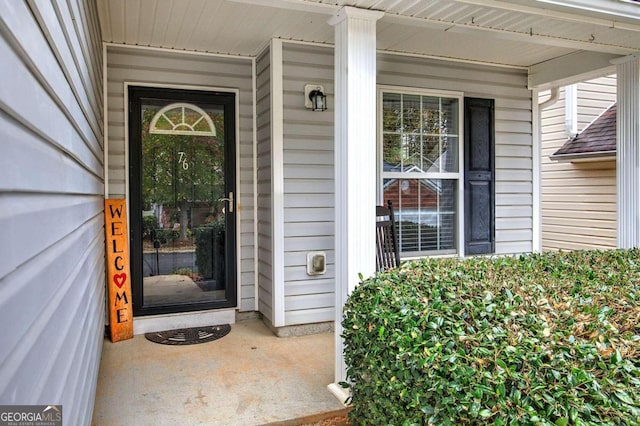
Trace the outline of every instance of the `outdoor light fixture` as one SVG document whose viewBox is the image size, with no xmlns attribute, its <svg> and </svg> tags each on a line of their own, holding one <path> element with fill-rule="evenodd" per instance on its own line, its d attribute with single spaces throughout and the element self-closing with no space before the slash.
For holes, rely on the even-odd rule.
<svg viewBox="0 0 640 426">
<path fill-rule="evenodd" d="M 326 95 L 324 93 L 324 88 L 322 85 L 312 84 L 306 84 L 305 87 L 305 107 L 314 111 L 325 111 L 327 107 Z"/>
<path fill-rule="evenodd" d="M 310 92 L 309 97 L 311 101 L 313 111 L 323 111 L 327 109 L 326 102 L 326 96 L 321 90 L 317 89 Z"/>
</svg>

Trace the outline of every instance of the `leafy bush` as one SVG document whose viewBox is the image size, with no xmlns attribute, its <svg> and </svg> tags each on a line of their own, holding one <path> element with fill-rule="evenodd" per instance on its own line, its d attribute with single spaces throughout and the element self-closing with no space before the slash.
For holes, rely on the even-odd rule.
<svg viewBox="0 0 640 426">
<path fill-rule="evenodd" d="M 158 229 L 157 220 L 154 214 L 150 216 L 144 216 L 142 219 L 142 238 L 145 239 L 151 240 L 154 238 L 156 230 Z"/>
<path fill-rule="evenodd" d="M 171 229 L 156 229 L 155 234 L 157 240 L 162 244 L 167 244 L 176 241 L 180 238 L 180 231 L 175 231 Z"/>
<path fill-rule="evenodd" d="M 196 228 L 194 232 L 195 236 L 196 252 L 196 264 L 200 275 L 205 279 L 214 278 L 217 283 L 223 283 L 225 271 L 224 267 L 225 231 L 225 221 L 214 221 L 203 226 Z"/>
<path fill-rule="evenodd" d="M 526 255 L 515 258 L 425 259 L 378 275 L 365 281 L 353 291 L 346 305 L 344 320 L 345 357 L 352 395 L 352 419 L 354 424 L 433 425 L 487 424 L 504 425 L 640 425 L 640 250 L 617 250 Z"/>
</svg>

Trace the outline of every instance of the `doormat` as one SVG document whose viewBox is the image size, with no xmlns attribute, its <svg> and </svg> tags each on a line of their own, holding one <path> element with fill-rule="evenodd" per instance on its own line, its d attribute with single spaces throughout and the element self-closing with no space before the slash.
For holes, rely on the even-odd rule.
<svg viewBox="0 0 640 426">
<path fill-rule="evenodd" d="M 148 340 L 157 343 L 171 345 L 188 345 L 209 342 L 223 337 L 229 333 L 231 329 L 230 325 L 225 324 L 223 325 L 198 327 L 179 329 L 157 332 L 146 333 L 145 336 Z"/>
</svg>

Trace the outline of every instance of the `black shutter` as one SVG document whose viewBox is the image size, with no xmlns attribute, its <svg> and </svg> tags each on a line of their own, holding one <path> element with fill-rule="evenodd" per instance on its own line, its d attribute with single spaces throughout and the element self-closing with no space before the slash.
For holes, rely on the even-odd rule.
<svg viewBox="0 0 640 426">
<path fill-rule="evenodd" d="M 464 145 L 464 187 L 465 195 L 464 199 L 465 225 L 465 255 L 486 254 L 494 252 L 495 226 L 494 167 L 494 99 L 465 98 L 464 103 L 465 136 Z"/>
</svg>

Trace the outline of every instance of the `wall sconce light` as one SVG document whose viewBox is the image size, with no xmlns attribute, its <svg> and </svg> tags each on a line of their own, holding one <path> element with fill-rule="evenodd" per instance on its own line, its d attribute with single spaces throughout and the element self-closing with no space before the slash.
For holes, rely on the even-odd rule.
<svg viewBox="0 0 640 426">
<path fill-rule="evenodd" d="M 326 95 L 324 93 L 324 88 L 322 85 L 312 84 L 306 84 L 305 87 L 305 107 L 314 111 L 325 111 L 327 107 Z"/>
</svg>

